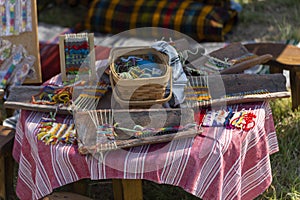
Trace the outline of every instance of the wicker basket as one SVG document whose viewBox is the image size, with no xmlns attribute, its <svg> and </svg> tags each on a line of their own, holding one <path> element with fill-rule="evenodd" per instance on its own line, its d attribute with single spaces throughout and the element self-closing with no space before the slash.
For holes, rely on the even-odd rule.
<svg viewBox="0 0 300 200">
<path fill-rule="evenodd" d="M 153 48 L 145 47 L 120 47 L 112 49 L 109 60 L 110 60 L 111 81 L 114 86 L 119 98 L 125 101 L 141 101 L 156 100 L 160 100 L 164 99 L 166 88 L 171 78 L 171 69 L 168 63 L 168 56 L 158 51 Z M 115 66 L 115 61 L 122 56 L 137 56 L 141 58 L 145 58 L 148 54 L 151 54 L 160 69 L 164 73 L 158 77 L 145 78 L 127 79 L 121 79 L 116 71 Z"/>
<path fill-rule="evenodd" d="M 119 104 L 121 108 L 128 108 L 143 109 L 147 109 L 154 105 L 159 104 L 161 105 L 162 104 L 169 101 L 171 99 L 172 95 L 172 80 L 170 77 L 169 84 L 170 86 L 169 91 L 170 91 L 168 96 L 162 98 L 150 100 L 125 100 L 121 98 L 121 96 L 118 91 L 115 87 L 114 82 L 112 79 L 112 77 L 114 76 L 110 75 L 110 79 L 113 93 L 113 97 L 115 101 Z M 164 93 L 165 95 L 165 92 Z"/>
</svg>

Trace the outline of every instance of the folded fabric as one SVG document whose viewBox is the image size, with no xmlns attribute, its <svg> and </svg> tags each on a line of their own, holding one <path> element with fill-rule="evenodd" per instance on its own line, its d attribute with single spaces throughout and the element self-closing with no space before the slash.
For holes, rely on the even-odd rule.
<svg viewBox="0 0 300 200">
<path fill-rule="evenodd" d="M 237 11 L 232 10 L 230 7 L 230 1 L 226 0 L 205 1 L 195 0 L 171 0 L 173 1 L 163 0 L 160 1 L 156 0 L 151 1 L 137 0 L 94 0 L 91 4 L 85 24 L 86 29 L 94 32 L 115 34 L 135 28 L 146 27 L 159 27 L 166 28 L 178 31 L 189 36 L 197 41 L 224 41 L 224 37 L 232 28 L 237 16 Z"/>
<path fill-rule="evenodd" d="M 188 80 L 185 73 L 184 73 L 180 59 L 178 54 L 176 50 L 173 46 L 168 43 L 164 41 L 156 41 L 152 46 L 152 48 L 154 48 L 159 51 L 168 55 L 169 57 L 169 64 L 172 68 L 172 78 L 173 92 L 176 98 L 175 99 L 175 106 L 184 102 L 184 97 L 185 99 L 184 93 L 184 89 Z"/>
</svg>

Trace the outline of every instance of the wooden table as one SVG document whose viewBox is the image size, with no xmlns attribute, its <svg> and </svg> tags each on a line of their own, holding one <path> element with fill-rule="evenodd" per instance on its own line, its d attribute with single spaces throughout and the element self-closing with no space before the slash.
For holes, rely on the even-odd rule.
<svg viewBox="0 0 300 200">
<path fill-rule="evenodd" d="M 254 53 L 258 55 L 270 54 L 274 57 L 270 61 L 265 63 L 271 67 L 270 69 L 271 73 L 282 73 L 283 70 L 289 70 L 290 75 L 290 80 L 292 99 L 292 109 L 297 109 L 300 104 L 300 48 L 296 47 L 296 46 L 279 43 L 252 43 L 248 44 L 245 44 L 245 46 L 249 51 Z"/>
</svg>

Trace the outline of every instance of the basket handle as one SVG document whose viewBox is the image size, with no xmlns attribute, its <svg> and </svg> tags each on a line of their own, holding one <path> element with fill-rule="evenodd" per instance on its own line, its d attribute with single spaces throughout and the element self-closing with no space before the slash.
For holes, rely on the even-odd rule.
<svg viewBox="0 0 300 200">
<path fill-rule="evenodd" d="M 130 104 L 133 105 L 141 105 L 141 101 L 142 102 L 145 104 L 149 104 L 162 103 L 170 100 L 172 96 L 172 73 L 170 73 L 170 77 L 169 81 L 170 85 L 170 90 L 169 94 L 166 98 L 158 100 L 154 100 L 138 101 L 130 101 Z M 127 101 L 120 99 L 115 90 L 115 86 L 113 82 L 111 71 L 110 72 L 109 76 L 112 88 L 113 95 L 117 100 L 118 101 L 123 103 L 124 105 Z"/>
</svg>

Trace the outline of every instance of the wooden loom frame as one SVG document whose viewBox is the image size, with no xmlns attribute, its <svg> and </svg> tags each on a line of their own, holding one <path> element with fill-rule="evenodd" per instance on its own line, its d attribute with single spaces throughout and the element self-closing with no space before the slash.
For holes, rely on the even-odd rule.
<svg viewBox="0 0 300 200">
<path fill-rule="evenodd" d="M 62 80 L 64 81 L 68 81 L 69 79 L 67 74 L 66 71 L 65 52 L 64 51 L 65 47 L 64 43 L 66 36 L 67 35 L 60 35 L 59 38 L 59 45 L 60 59 L 60 63 Z M 95 61 L 94 42 L 94 34 L 92 33 L 88 33 L 89 52 L 90 52 L 88 57 L 90 61 L 90 63 L 91 77 L 94 79 L 96 75 L 95 65 Z"/>
</svg>

